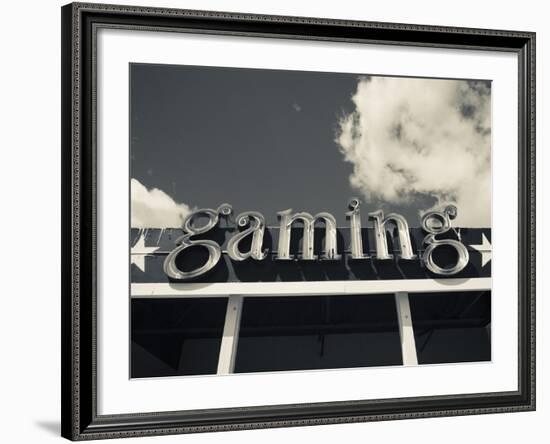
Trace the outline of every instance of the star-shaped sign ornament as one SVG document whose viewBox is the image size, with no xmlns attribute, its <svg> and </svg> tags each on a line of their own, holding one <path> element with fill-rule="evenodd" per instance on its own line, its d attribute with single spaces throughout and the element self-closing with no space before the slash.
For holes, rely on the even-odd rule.
<svg viewBox="0 0 550 444">
<path fill-rule="evenodd" d="M 481 254 L 481 266 L 483 267 L 491 260 L 492 256 L 492 246 L 486 237 L 484 233 L 482 233 L 482 243 L 475 245 L 469 245 L 470 248 L 477 251 Z"/>
<path fill-rule="evenodd" d="M 159 247 L 145 247 L 145 237 L 142 233 L 139 238 L 135 245 L 131 248 L 131 264 L 135 264 L 142 272 L 145 272 L 145 257 L 150 254 L 159 249 Z"/>
</svg>

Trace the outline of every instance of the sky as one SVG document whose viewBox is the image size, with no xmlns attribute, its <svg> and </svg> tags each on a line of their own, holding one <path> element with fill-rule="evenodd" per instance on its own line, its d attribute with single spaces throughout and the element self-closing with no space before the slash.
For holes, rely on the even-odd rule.
<svg viewBox="0 0 550 444">
<path fill-rule="evenodd" d="M 350 197 L 360 197 L 365 225 L 368 211 L 398 212 L 406 217 L 410 226 L 420 226 L 420 213 L 452 204 L 458 205 L 458 218 L 453 225 L 467 227 L 491 227 L 491 183 L 490 82 L 376 76 L 353 73 L 331 73 L 144 64 L 130 64 L 130 117 L 131 208 L 133 227 L 179 227 L 184 217 L 196 208 L 216 208 L 223 202 L 231 203 L 236 213 L 252 210 L 261 212 L 269 225 L 277 225 L 277 212 L 288 208 L 312 213 L 327 211 L 334 215 L 339 226 L 347 226 L 345 215 Z"/>
</svg>

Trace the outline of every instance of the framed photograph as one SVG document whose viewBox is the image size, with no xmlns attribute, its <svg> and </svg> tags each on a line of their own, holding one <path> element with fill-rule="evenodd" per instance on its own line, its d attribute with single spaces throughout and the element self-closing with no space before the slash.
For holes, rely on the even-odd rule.
<svg viewBox="0 0 550 444">
<path fill-rule="evenodd" d="M 522 411 L 535 409 L 535 33 L 107 5 L 75 3 L 62 7 L 62 260 L 62 436 L 75 440 Z"/>
</svg>

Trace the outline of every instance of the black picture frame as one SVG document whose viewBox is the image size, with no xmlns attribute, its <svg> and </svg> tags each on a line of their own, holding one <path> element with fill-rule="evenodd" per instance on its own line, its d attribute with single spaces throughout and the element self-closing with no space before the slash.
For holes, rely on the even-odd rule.
<svg viewBox="0 0 550 444">
<path fill-rule="evenodd" d="M 535 33 L 525 32 L 295 17 L 290 17 L 79 3 L 73 3 L 62 7 L 62 79 L 62 329 L 62 436 L 71 440 L 110 438 L 369 421 L 523 411 L 535 410 Z M 519 70 L 519 136 L 518 145 L 519 173 L 519 227 L 517 238 L 519 243 L 518 372 L 518 391 L 392 399 L 383 401 L 367 400 L 167 412 L 155 412 L 101 416 L 97 414 L 96 345 L 96 217 L 97 213 L 96 188 L 97 177 L 95 123 L 95 31 L 98 26 L 136 29 L 161 30 L 316 40 L 512 52 L 517 55 Z"/>
</svg>

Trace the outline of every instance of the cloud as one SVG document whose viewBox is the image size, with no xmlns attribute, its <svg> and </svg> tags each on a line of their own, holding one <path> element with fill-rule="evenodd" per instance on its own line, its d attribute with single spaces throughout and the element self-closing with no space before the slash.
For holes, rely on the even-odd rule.
<svg viewBox="0 0 550 444">
<path fill-rule="evenodd" d="M 155 188 L 149 190 L 136 179 L 131 178 L 131 226 L 135 228 L 174 228 L 181 227 L 184 219 L 192 211 L 190 207 L 184 204 L 178 204 L 167 194 L 162 190 Z"/>
<path fill-rule="evenodd" d="M 491 144 L 490 87 L 488 82 L 380 77 L 366 77 L 359 79 L 356 92 L 352 98 L 355 108 L 353 112 L 341 118 L 336 140 L 345 159 L 353 165 L 353 171 L 350 177 L 350 185 L 360 192 L 366 200 L 379 199 L 394 204 L 407 205 L 418 194 L 433 197 L 436 202 L 432 208 L 425 208 L 420 210 L 439 209 L 446 204 L 452 203 L 458 206 L 458 216 L 454 226 L 475 227 L 491 225 Z"/>
</svg>

